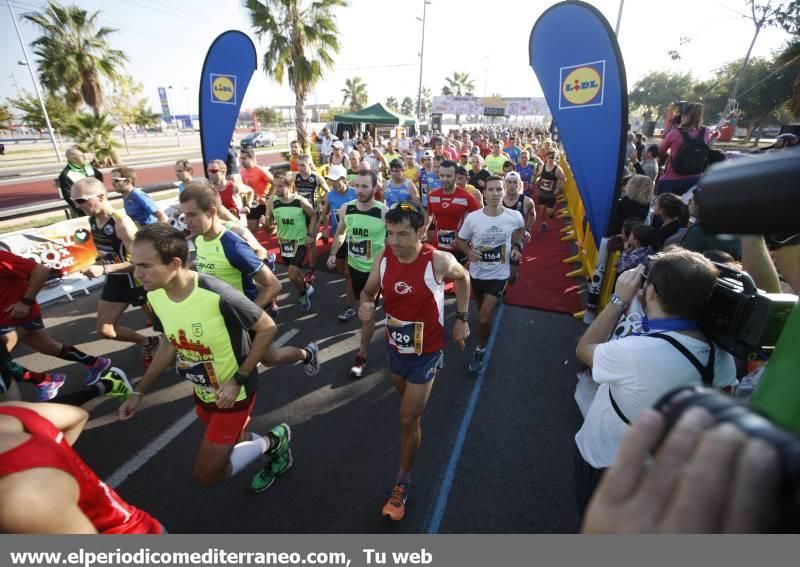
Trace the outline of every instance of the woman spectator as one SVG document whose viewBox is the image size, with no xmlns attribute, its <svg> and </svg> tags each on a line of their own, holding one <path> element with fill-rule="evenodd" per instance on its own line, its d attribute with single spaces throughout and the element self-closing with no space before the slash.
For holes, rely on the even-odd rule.
<svg viewBox="0 0 800 567">
<path fill-rule="evenodd" d="M 679 196 L 671 193 L 666 193 L 661 195 L 656 199 L 654 211 L 654 216 L 661 218 L 661 225 L 659 229 L 660 241 L 660 246 L 663 248 L 669 244 L 668 239 L 679 233 L 679 230 L 687 228 L 689 215 L 687 207 Z"/>
<path fill-rule="evenodd" d="M 615 234 L 620 232 L 623 220 L 634 217 L 644 221 L 647 217 L 652 199 L 654 186 L 653 183 L 647 175 L 632 175 L 623 189 L 623 195 L 618 202 L 614 218 L 616 221 L 611 232 Z"/>
<path fill-rule="evenodd" d="M 681 195 L 694 186 L 701 174 L 681 174 L 675 171 L 674 164 L 684 143 L 684 134 L 691 138 L 697 138 L 701 136 L 707 145 L 711 137 L 711 130 L 701 127 L 704 107 L 702 103 L 689 103 L 678 127 L 670 130 L 664 138 L 659 147 L 659 153 L 663 156 L 669 153 L 663 174 L 659 180 L 656 192 L 657 194 L 670 193 Z"/>
<path fill-rule="evenodd" d="M 658 230 L 649 225 L 639 224 L 632 228 L 625 249 L 622 253 L 617 265 L 617 273 L 618 275 L 625 271 L 636 267 L 643 264 L 649 266 L 649 257 L 657 251 L 659 246 L 659 237 Z"/>
</svg>

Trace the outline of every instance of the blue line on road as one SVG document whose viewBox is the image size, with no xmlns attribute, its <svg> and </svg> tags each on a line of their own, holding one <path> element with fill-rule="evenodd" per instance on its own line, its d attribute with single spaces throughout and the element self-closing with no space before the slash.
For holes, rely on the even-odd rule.
<svg viewBox="0 0 800 567">
<path fill-rule="evenodd" d="M 480 372 L 474 386 L 464 415 L 462 419 L 453 450 L 451 454 L 445 474 L 440 487 L 434 510 L 426 533 L 433 534 L 438 533 L 447 504 L 461 453 L 466 440 L 467 433 L 475 410 L 488 365 L 502 317 L 505 304 L 501 302 L 494 320 L 494 325 L 487 345 L 483 368 Z"/>
</svg>

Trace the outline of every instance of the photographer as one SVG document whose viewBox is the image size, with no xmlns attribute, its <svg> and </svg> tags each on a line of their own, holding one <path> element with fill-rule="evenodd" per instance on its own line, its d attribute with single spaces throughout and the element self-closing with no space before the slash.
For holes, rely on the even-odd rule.
<svg viewBox="0 0 800 567">
<path fill-rule="evenodd" d="M 708 304 L 718 273 L 713 264 L 699 254 L 682 249 L 658 256 L 651 262 L 646 279 L 644 268 L 640 267 L 623 273 L 618 280 L 610 302 L 588 329 L 577 346 L 576 356 L 592 369 L 592 376 L 599 388 L 588 410 L 585 421 L 575 438 L 579 454 L 576 459 L 576 495 L 579 511 L 583 511 L 604 469 L 612 463 L 628 424 L 666 392 L 683 385 L 706 383 L 717 388 L 727 388 L 736 384 L 734 361 L 731 355 L 712 345 L 698 324 Z M 608 340 L 622 312 L 638 296 L 647 318 L 642 321 L 643 334 L 629 336 L 613 341 Z"/>
</svg>

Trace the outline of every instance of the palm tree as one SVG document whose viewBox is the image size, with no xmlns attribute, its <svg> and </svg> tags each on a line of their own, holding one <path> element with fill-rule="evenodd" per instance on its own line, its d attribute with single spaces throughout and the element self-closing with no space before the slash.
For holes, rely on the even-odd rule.
<svg viewBox="0 0 800 567">
<path fill-rule="evenodd" d="M 113 166 L 120 162 L 116 151 L 121 145 L 115 138 L 113 134 L 115 126 L 114 122 L 110 120 L 107 114 L 98 115 L 82 113 L 74 118 L 72 122 L 64 128 L 64 133 L 75 140 L 76 144 L 82 152 L 92 153 L 101 166 Z"/>
<path fill-rule="evenodd" d="M 315 0 L 311 2 L 300 0 L 245 0 L 245 6 L 249 9 L 252 25 L 258 38 L 268 37 L 269 43 L 263 58 L 263 68 L 267 76 L 282 84 L 286 78 L 295 95 L 295 125 L 299 144 L 305 150 L 307 143 L 305 100 L 317 82 L 322 78 L 324 70 L 331 68 L 334 62 L 332 55 L 339 51 L 338 33 L 333 8 L 347 6 L 346 0 Z"/>
<path fill-rule="evenodd" d="M 4 130 L 9 128 L 12 122 L 13 118 L 7 106 L 3 105 L 0 105 L 0 130 Z"/>
<path fill-rule="evenodd" d="M 90 13 L 74 5 L 66 7 L 50 0 L 43 11 L 24 14 L 26 19 L 38 25 L 44 34 L 33 42 L 34 52 L 39 58 L 39 73 L 42 84 L 49 91 L 54 93 L 63 92 L 67 103 L 75 111 L 82 101 L 92 108 L 95 116 L 99 116 L 103 102 L 103 94 L 100 81 L 103 76 L 114 82 L 119 76 L 121 68 L 128 59 L 123 51 L 110 48 L 107 37 L 118 30 L 107 27 L 96 28 L 99 12 Z"/>
<path fill-rule="evenodd" d="M 351 79 L 346 79 L 346 85 L 344 89 L 342 89 L 343 99 L 342 104 L 347 106 L 349 110 L 354 111 L 359 109 L 366 105 L 368 99 L 367 86 L 360 77 L 355 77 Z"/>
<path fill-rule="evenodd" d="M 469 76 L 468 72 L 454 72 L 452 77 L 445 77 L 446 84 L 442 89 L 442 94 L 448 96 L 472 96 L 475 88 L 474 81 Z"/>
<path fill-rule="evenodd" d="M 414 103 L 412 98 L 407 96 L 403 98 L 401 105 L 401 113 L 409 116 L 413 114 L 414 110 Z"/>
<path fill-rule="evenodd" d="M 396 98 L 394 97 L 390 97 L 386 99 L 386 107 L 394 111 L 398 111 L 398 102 Z"/>
<path fill-rule="evenodd" d="M 424 117 L 428 115 L 430 111 L 432 103 L 432 94 L 430 88 L 423 87 L 422 92 L 420 110 L 421 117 Z"/>
</svg>

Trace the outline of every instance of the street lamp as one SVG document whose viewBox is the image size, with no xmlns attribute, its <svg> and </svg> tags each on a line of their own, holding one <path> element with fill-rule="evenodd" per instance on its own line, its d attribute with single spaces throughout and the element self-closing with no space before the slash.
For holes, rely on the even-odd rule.
<svg viewBox="0 0 800 567">
<path fill-rule="evenodd" d="M 423 0 L 423 16 L 421 20 L 422 24 L 422 36 L 420 54 L 420 70 L 418 92 L 417 118 L 421 120 L 421 108 L 422 100 L 421 102 L 422 84 L 423 69 L 424 47 L 425 28 L 426 16 L 426 6 L 433 3 L 428 0 Z"/>
<path fill-rule="evenodd" d="M 41 107 L 52 145 L 58 161 L 62 162 L 62 153 L 58 146 L 45 104 L 43 99 L 32 67 L 29 63 L 29 60 L 25 44 L 22 38 L 10 0 L 7 0 L 7 4 L 12 17 L 12 21 L 14 25 L 24 56 L 24 61 L 19 61 L 18 64 L 27 66 L 30 73 L 34 88 Z"/>
</svg>

